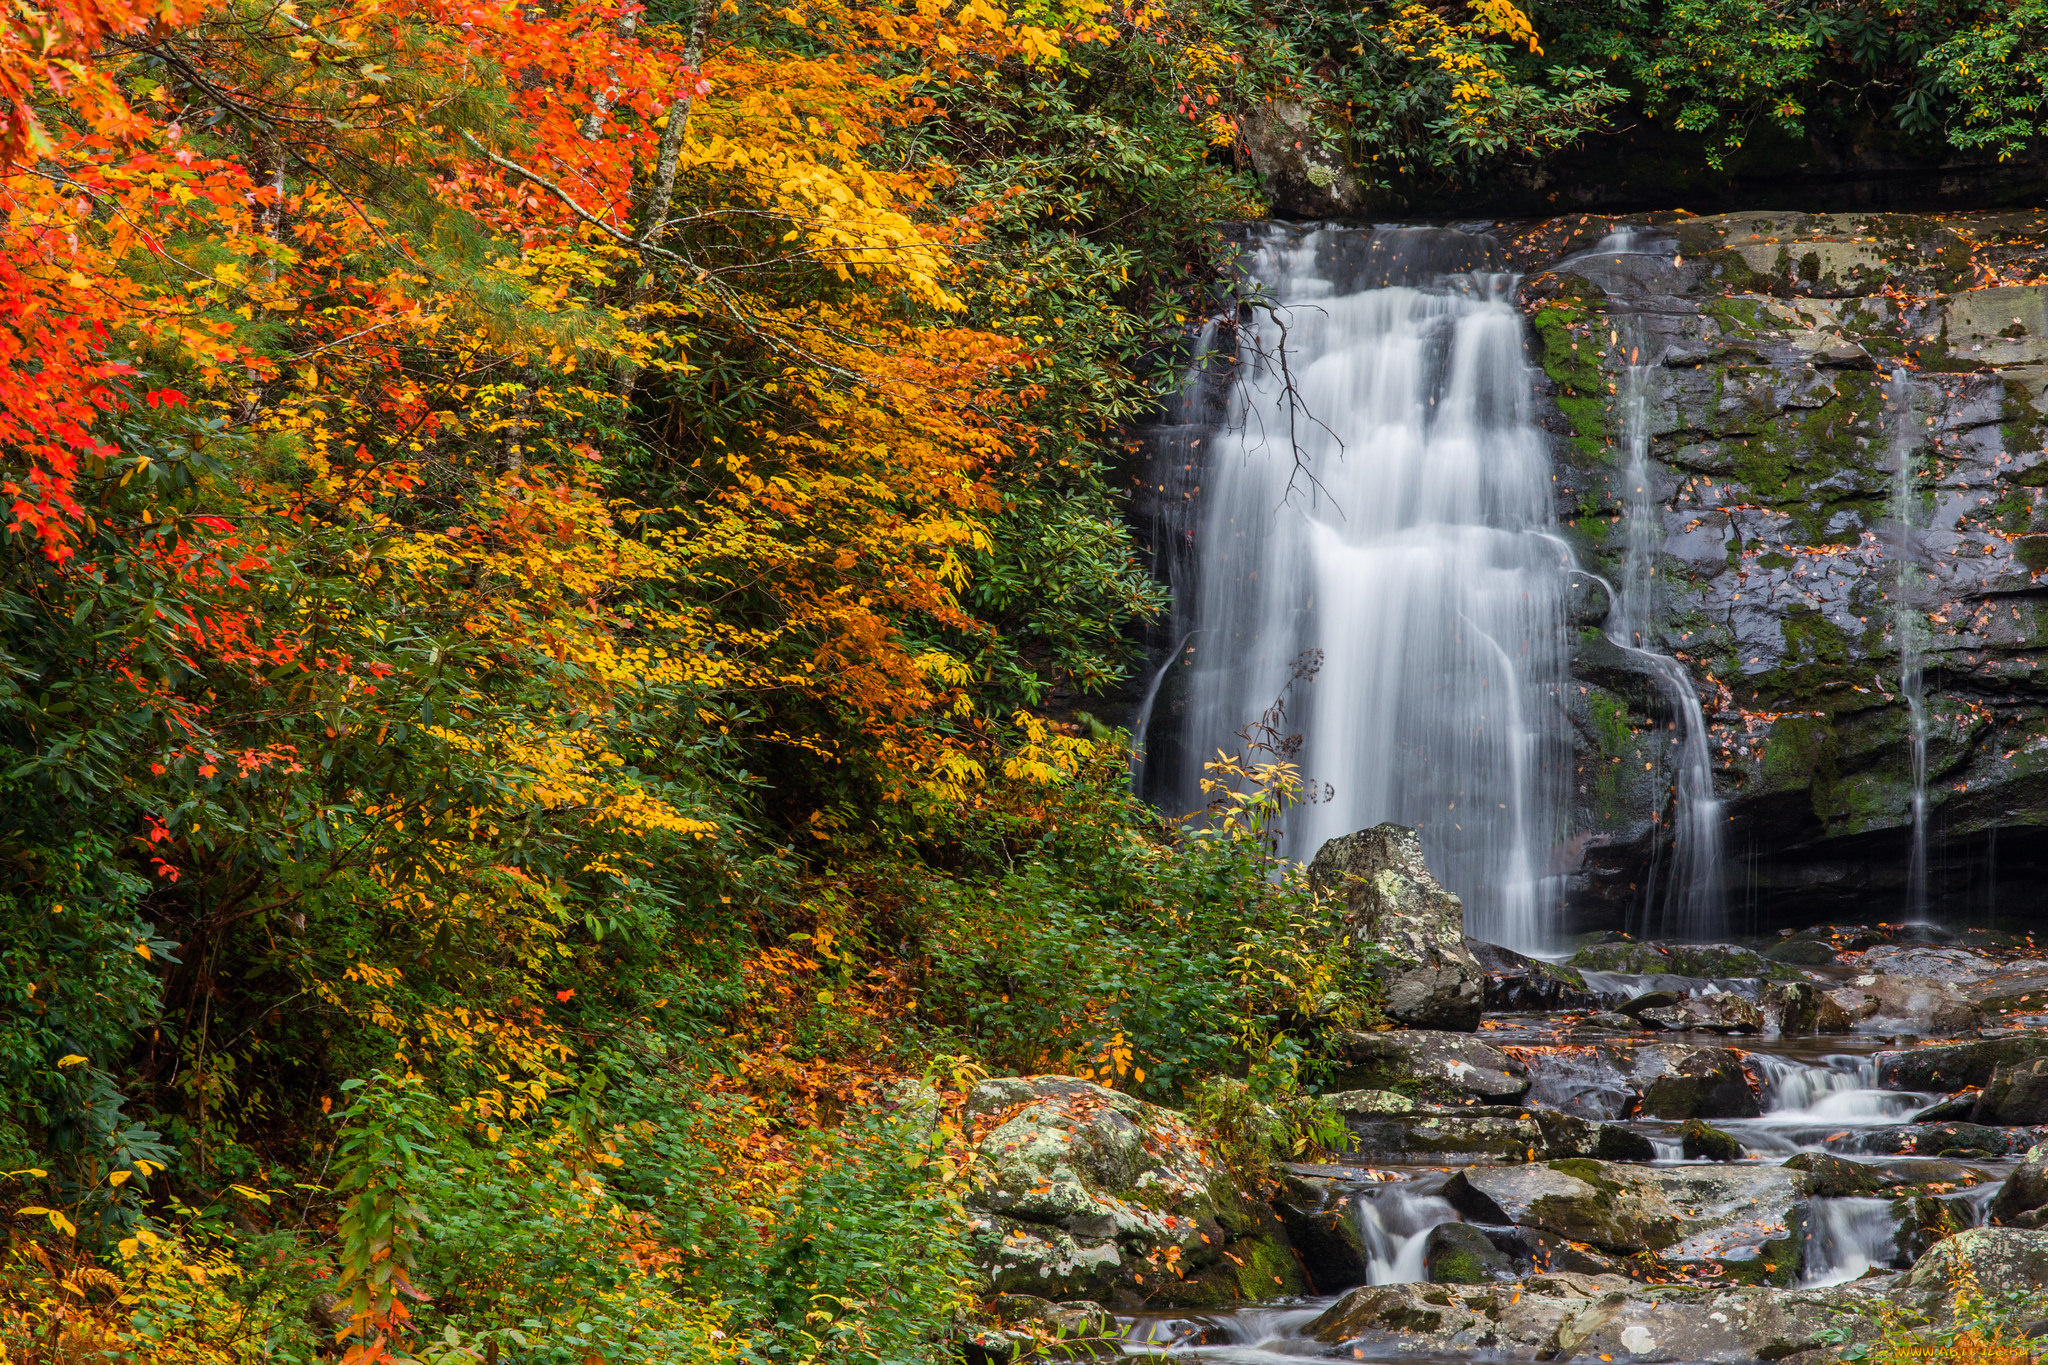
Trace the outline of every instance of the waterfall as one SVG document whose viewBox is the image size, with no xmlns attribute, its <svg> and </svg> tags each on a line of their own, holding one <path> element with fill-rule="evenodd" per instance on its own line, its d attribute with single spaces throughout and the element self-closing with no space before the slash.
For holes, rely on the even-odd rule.
<svg viewBox="0 0 2048 1365">
<path fill-rule="evenodd" d="M 1357 1204 L 1357 1216 L 1367 1261 L 1367 1284 L 1417 1283 L 1424 1279 L 1424 1254 L 1429 1233 L 1440 1224 L 1460 1221 L 1452 1206 L 1440 1196 L 1420 1194 L 1396 1185 L 1367 1191 Z"/>
<path fill-rule="evenodd" d="M 1855 1281 L 1875 1266 L 1886 1266 L 1896 1254 L 1896 1232 L 1898 1217 L 1888 1199 L 1859 1197 L 1817 1198 L 1810 1203 L 1805 1239 L 1801 1287 L 1813 1288 Z"/>
<path fill-rule="evenodd" d="M 1388 819 L 1418 828 L 1433 871 L 1465 900 L 1469 933 L 1519 949 L 1544 949 L 1555 895 L 1548 864 L 1564 833 L 1569 742 L 1560 693 L 1566 667 L 1562 563 L 1550 530 L 1553 489 L 1545 439 L 1528 414 L 1531 383 L 1510 275 L 1491 270 L 1491 239 L 1438 229 L 1272 229 L 1253 240 L 1245 270 L 1271 304 L 1240 314 L 1236 380 L 1223 419 L 1207 434 L 1190 569 L 1174 634 L 1192 633 L 1173 773 L 1147 771 L 1148 793 L 1172 810 L 1200 808 L 1201 759 L 1245 750 L 1238 732 L 1280 702 L 1279 730 L 1301 736 L 1292 750 L 1312 799 L 1288 820 L 1283 851 L 1306 859 L 1326 840 Z"/>
<path fill-rule="evenodd" d="M 1623 430 L 1625 559 L 1606 633 L 1611 641 L 1637 658 L 1657 681 L 1678 726 L 1671 857 L 1659 902 L 1657 882 L 1651 881 L 1645 894 L 1642 937 L 1699 941 L 1719 937 L 1725 929 L 1725 896 L 1721 876 L 1722 803 L 1716 798 L 1704 713 L 1697 691 L 1680 662 L 1655 648 L 1656 564 L 1663 532 L 1649 469 L 1651 379 L 1659 360 L 1643 361 L 1638 337 L 1620 338 L 1629 355 L 1619 396 Z"/>
<path fill-rule="evenodd" d="M 1920 439 L 1914 425 L 1913 385 L 1907 370 L 1895 369 L 1886 388 L 1887 406 L 1893 418 L 1891 446 L 1893 469 L 1889 508 L 1898 567 L 1893 618 L 1895 641 L 1899 654 L 1899 686 L 1909 711 L 1909 733 L 1911 842 L 1905 910 L 1910 921 L 1921 922 L 1927 917 L 1927 711 L 1923 673 L 1925 633 L 1918 569 L 1920 554 L 1914 522 L 1917 499 L 1913 456 Z"/>
</svg>

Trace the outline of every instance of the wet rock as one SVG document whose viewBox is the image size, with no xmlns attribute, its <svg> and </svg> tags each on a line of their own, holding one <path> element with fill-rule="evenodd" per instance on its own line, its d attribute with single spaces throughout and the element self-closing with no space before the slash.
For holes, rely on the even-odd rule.
<svg viewBox="0 0 2048 1365">
<path fill-rule="evenodd" d="M 1616 1006 L 1614 1012 L 1633 1016 L 1652 1009 L 1672 1009 L 1678 1007 L 1684 998 L 1684 992 L 1677 991 L 1655 990 L 1639 994 Z"/>
<path fill-rule="evenodd" d="M 1893 1200 L 1892 1208 L 1895 1221 L 1894 1246 L 1904 1265 L 1914 1263 L 1934 1244 L 1964 1229 L 1969 1223 L 1960 1210 L 1928 1193 L 1914 1191 Z"/>
<path fill-rule="evenodd" d="M 1856 960 L 1863 973 L 1885 973 L 1902 977 L 1957 984 L 1973 982 L 1996 974 L 2000 970 L 1998 961 L 1965 949 L 1932 947 L 1919 945 L 1888 944 L 1871 948 Z"/>
<path fill-rule="evenodd" d="M 1331 1294 L 1366 1282 L 1368 1255 L 1356 1212 L 1357 1187 L 1334 1179 L 1284 1172 L 1281 1191 L 1272 1201 L 1312 1293 Z"/>
<path fill-rule="evenodd" d="M 1446 1222 L 1431 1230 L 1425 1241 L 1423 1258 L 1425 1279 L 1439 1284 L 1482 1284 L 1515 1279 L 1516 1275 L 1514 1260 L 1501 1251 L 1485 1233 L 1467 1224 Z"/>
<path fill-rule="evenodd" d="M 1611 1275 L 1626 1278 L 1629 1267 L 1625 1261 L 1599 1253 L 1588 1244 L 1576 1242 L 1533 1228 L 1505 1225 L 1483 1229 L 1497 1248 L 1512 1258 L 1520 1274 L 1537 1275 L 1558 1272 L 1592 1276 Z"/>
<path fill-rule="evenodd" d="M 1055 1302 L 1026 1294 L 999 1294 L 984 1305 L 977 1316 L 983 1324 L 961 1345 L 968 1365 L 1010 1365 L 1014 1362 L 1104 1359 L 1122 1355 L 1122 1330 L 1115 1317 L 1099 1305 L 1085 1301 Z"/>
<path fill-rule="evenodd" d="M 1431 1336 L 1447 1343 L 1465 1335 L 1490 1335 L 1491 1320 L 1466 1305 L 1462 1298 L 1441 1287 L 1425 1284 L 1397 1284 L 1356 1288 L 1310 1323 L 1306 1335 L 1329 1344 L 1340 1344 L 1375 1333 L 1396 1332 Z"/>
<path fill-rule="evenodd" d="M 1784 1169 L 1806 1173 L 1809 1177 L 1808 1188 L 1813 1196 L 1832 1198 L 1866 1196 L 1873 1194 L 1881 1187 L 1880 1177 L 1874 1167 L 1823 1152 L 1801 1152 L 1783 1162 Z"/>
<path fill-rule="evenodd" d="M 1647 1136 L 1618 1124 L 1601 1124 L 1597 1131 L 1593 1156 L 1602 1160 L 1626 1162 L 1650 1162 L 1656 1159 L 1657 1149 Z"/>
<path fill-rule="evenodd" d="M 2048 1147 L 2037 1146 L 2029 1151 L 2025 1161 L 2011 1172 L 1993 1196 L 1987 1208 L 1988 1217 L 1999 1222 L 2016 1226 L 2037 1228 L 2048 1219 Z"/>
<path fill-rule="evenodd" d="M 1639 1009 L 1633 1013 L 1639 1023 L 1659 1031 L 1689 1031 L 1698 1026 L 1695 1016 L 1680 1005 L 1673 1005 Z"/>
<path fill-rule="evenodd" d="M 1484 999 L 1485 973 L 1464 944 L 1462 901 L 1439 884 L 1429 872 L 1415 830 L 1389 823 L 1325 842 L 1309 865 L 1309 883 L 1318 895 L 1338 898 L 1352 933 L 1392 959 L 1385 981 L 1385 1013 L 1408 1027 L 1473 1032 L 1478 1026 Z"/>
<path fill-rule="evenodd" d="M 2010 1036 L 1877 1053 L 1877 1082 L 1881 1089 L 1942 1094 L 1987 1085 L 1999 1067 L 2048 1057 L 2048 1034 L 2018 1034 Z"/>
<path fill-rule="evenodd" d="M 1730 944 L 1668 944 L 1645 942 L 1604 942 L 1581 947 L 1569 960 L 1569 965 L 1584 970 L 1639 975 L 1669 975 L 1706 979 L 1725 979 L 1769 976 L 1785 972 L 1784 964 L 1774 964 L 1753 950 Z"/>
<path fill-rule="evenodd" d="M 1300 1285 L 1300 1275 L 1276 1213 L 1241 1187 L 1180 1115 L 1075 1077 L 1036 1076 L 985 1080 L 970 1093 L 966 1113 L 976 1137 L 978 1176 L 966 1200 L 971 1253 L 995 1292 L 1034 1295 L 1045 1299 L 1200 1306 L 1272 1295 L 1276 1288 Z"/>
<path fill-rule="evenodd" d="M 1576 1032 L 1646 1032 L 1646 1025 L 1631 1016 L 1615 1012 L 1597 1012 L 1574 1022 L 1569 1031 Z"/>
<path fill-rule="evenodd" d="M 1850 1007 L 1839 990 L 1829 994 L 1853 1019 L 1874 1021 L 1878 1027 L 1946 1037 L 1975 1031 L 1984 1023 L 1980 1008 L 1951 982 L 1866 973 L 1853 978 L 1847 989 L 1858 992 L 1871 1003 Z"/>
<path fill-rule="evenodd" d="M 1416 1090 L 1443 1100 L 1477 1099 L 1492 1103 L 1510 1102 L 1527 1092 L 1530 1083 L 1526 1066 L 1516 1058 L 1467 1034 L 1417 1029 L 1372 1033 L 1350 1032 L 1341 1035 L 1335 1048 L 1345 1068 L 1332 1076 L 1332 1083 L 1347 1087 Z"/>
<path fill-rule="evenodd" d="M 1681 1008 L 1691 1020 L 1693 1028 L 1728 1034 L 1754 1034 L 1763 1028 L 1763 1017 L 1757 1006 L 1740 996 L 1729 992 L 1717 992 L 1703 995 L 1689 995 L 1681 1002 Z"/>
<path fill-rule="evenodd" d="M 1912 1288 L 1950 1292 L 1967 1277 L 1976 1291 L 1988 1296 L 2014 1291 L 2035 1289 L 2048 1281 L 2048 1231 L 2013 1228 L 1986 1227 L 1966 1230 L 1932 1246 L 1909 1273 Z"/>
<path fill-rule="evenodd" d="M 1797 966 L 1822 966 L 1834 964 L 1839 958 L 1835 947 L 1829 942 L 1807 938 L 1789 938 L 1765 950 L 1763 956 L 1772 961 Z"/>
<path fill-rule="evenodd" d="M 1635 1050 L 1634 1077 L 1641 1085 L 1641 1110 L 1648 1115 L 1668 1119 L 1757 1117 L 1761 1112 L 1738 1053 L 1730 1049 L 1668 1044 L 1647 1044 Z"/>
<path fill-rule="evenodd" d="M 1898 1154 L 1940 1156 L 2010 1155 L 2023 1152 L 2039 1139 L 2036 1129 L 2011 1129 L 1984 1127 L 1967 1123 L 1944 1122 L 1865 1129 L 1843 1134 L 1840 1143 L 1829 1142 L 1829 1149 L 1861 1154 Z"/>
<path fill-rule="evenodd" d="M 1937 1102 L 1913 1115 L 1912 1123 L 1924 1123 L 1969 1119 L 1976 1109 L 1980 1092 L 1972 1090 Z"/>
<path fill-rule="evenodd" d="M 1241 117 L 1240 133 L 1265 192 L 1278 216 L 1311 219 L 1350 217 L 1364 211 L 1367 201 L 1340 146 L 1323 133 L 1314 110 L 1293 101 L 1275 100 Z"/>
<path fill-rule="evenodd" d="M 1598 1010 L 1599 1002 L 1576 969 L 1527 957 L 1498 945 L 1468 938 L 1465 945 L 1486 973 L 1484 1009 L 1489 1012 L 1552 1012 L 1570 1010 Z"/>
<path fill-rule="evenodd" d="M 1740 1143 L 1731 1135 L 1695 1119 L 1686 1123 L 1681 1130 L 1681 1149 L 1685 1158 L 1727 1162 L 1741 1160 L 1742 1152 Z"/>
<path fill-rule="evenodd" d="M 1852 986 L 1843 986 L 1826 991 L 1827 998 L 1838 1007 L 1853 1025 L 1874 1017 L 1882 1005 L 1877 998 Z"/>
<path fill-rule="evenodd" d="M 1588 1154 L 1595 1148 L 1594 1126 L 1576 1116 L 1548 1111 L 1489 1106 L 1463 1108 L 1423 1108 L 1405 1115 L 1344 1114 L 1352 1136 L 1352 1152 L 1380 1161 L 1437 1162 L 1483 1160 L 1515 1162 Z"/>
<path fill-rule="evenodd" d="M 2026 1125 L 2048 1123 L 2048 1057 L 1998 1066 L 1978 1097 L 1971 1119 L 1976 1123 L 1986 1125 Z"/>
<path fill-rule="evenodd" d="M 1825 992 L 1811 982 L 1768 984 L 1759 994 L 1758 1007 L 1768 1031 L 1784 1036 L 1798 1036 L 1848 1033 L 1854 1026 L 1846 1011 Z"/>
<path fill-rule="evenodd" d="M 1515 1223 L 1617 1255 L 1652 1252 L 1670 1267 L 1717 1267 L 1713 1272 L 1751 1279 L 1790 1276 L 1796 1256 L 1791 1229 L 1794 1208 L 1805 1197 L 1804 1176 L 1773 1166 L 1649 1168 L 1592 1160 L 1568 1160 L 1536 1166 L 1467 1169 L 1446 1182 L 1443 1196 L 1468 1219 L 1482 1223 Z"/>
</svg>

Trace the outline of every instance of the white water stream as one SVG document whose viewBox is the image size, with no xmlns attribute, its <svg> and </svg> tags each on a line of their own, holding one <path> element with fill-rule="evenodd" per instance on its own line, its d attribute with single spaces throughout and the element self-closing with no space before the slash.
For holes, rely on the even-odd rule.
<svg viewBox="0 0 2048 1365">
<path fill-rule="evenodd" d="M 1919 565 L 1922 553 L 1914 520 L 1918 502 L 1914 453 L 1921 440 L 1914 401 L 1914 384 L 1907 369 L 1894 369 L 1886 389 L 1893 470 L 1889 509 L 1897 567 L 1893 614 L 1895 643 L 1899 656 L 1899 687 L 1909 709 L 1908 737 L 1911 778 L 1910 812 L 1911 838 L 1905 910 L 1909 921 L 1925 921 L 1928 908 L 1927 867 L 1927 745 L 1928 717 L 1923 673 L 1927 634 Z"/>
</svg>

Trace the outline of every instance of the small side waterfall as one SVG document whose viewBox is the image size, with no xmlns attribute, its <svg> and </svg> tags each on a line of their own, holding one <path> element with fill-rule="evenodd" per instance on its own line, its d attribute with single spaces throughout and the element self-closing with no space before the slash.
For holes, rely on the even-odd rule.
<svg viewBox="0 0 2048 1365">
<path fill-rule="evenodd" d="M 1896 1253 L 1897 1216 L 1889 1199 L 1853 1198 L 1818 1198 L 1811 1201 L 1805 1238 L 1801 1287 L 1811 1288 L 1842 1284 L 1859 1278 L 1875 1266 L 1887 1266 Z"/>
<path fill-rule="evenodd" d="M 1618 398 L 1624 437 L 1625 559 L 1606 633 L 1611 641 L 1636 657 L 1656 679 L 1680 731 L 1674 757 L 1672 852 L 1665 876 L 1646 890 L 1641 936 L 1709 941 L 1725 931 L 1726 898 L 1722 878 L 1722 803 L 1716 798 L 1705 716 L 1697 690 L 1680 662 L 1657 649 L 1654 631 L 1657 557 L 1664 537 L 1649 465 L 1651 380 L 1659 359 L 1643 356 L 1639 337 L 1623 336 L 1617 340 L 1628 356 Z M 1627 250 L 1635 245 L 1634 233 L 1625 240 L 1602 249 Z"/>
<path fill-rule="evenodd" d="M 1424 1253 L 1429 1233 L 1440 1224 L 1460 1221 L 1453 1207 L 1441 1196 L 1420 1194 L 1394 1185 L 1369 1191 L 1357 1203 L 1357 1217 L 1367 1256 L 1368 1284 L 1418 1283 L 1424 1279 Z"/>
<path fill-rule="evenodd" d="M 1921 436 L 1914 426 L 1914 385 L 1907 370 L 1895 369 L 1887 385 L 1887 405 L 1892 419 L 1891 448 L 1893 470 L 1889 509 L 1898 567 L 1893 617 L 1895 642 L 1899 655 L 1899 688 L 1909 710 L 1909 735 L 1911 843 L 1905 911 L 1910 921 L 1925 921 L 1928 909 L 1927 860 L 1927 741 L 1928 719 L 1923 672 L 1926 645 L 1919 563 L 1921 557 L 1915 524 L 1917 502 L 1914 454 Z"/>
<path fill-rule="evenodd" d="M 1522 950 L 1547 948 L 1554 901 L 1550 861 L 1564 834 L 1569 737 L 1560 695 L 1565 670 L 1564 571 L 1551 531 L 1552 489 L 1545 437 L 1529 418 L 1530 378 L 1510 275 L 1488 270 L 1492 239 L 1439 229 L 1272 229 L 1255 238 L 1245 270 L 1270 299 L 1270 310 L 1245 309 L 1239 320 L 1238 373 L 1225 418 L 1205 435 L 1191 566 L 1174 635 L 1196 631 L 1179 707 L 1176 771 L 1148 762 L 1146 793 L 1171 811 L 1199 809 L 1200 760 L 1244 748 L 1235 735 L 1285 696 L 1285 729 L 1301 733 L 1297 762 L 1316 801 L 1293 813 L 1283 851 L 1306 859 L 1327 839 L 1388 819 L 1418 827 L 1437 875 L 1465 899 L 1469 933 Z"/>
</svg>

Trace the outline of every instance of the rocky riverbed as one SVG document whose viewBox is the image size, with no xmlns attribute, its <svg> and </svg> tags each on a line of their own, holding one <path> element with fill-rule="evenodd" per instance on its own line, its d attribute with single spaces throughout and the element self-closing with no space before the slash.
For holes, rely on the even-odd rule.
<svg viewBox="0 0 2048 1365">
<path fill-rule="evenodd" d="M 985 1173 L 971 1209 L 997 1312 L 1015 1324 L 1062 1322 L 1064 1348 L 1238 1363 L 1303 1358 L 1499 1358 L 1676 1361 L 1825 1360 L 1891 1325 L 1941 1321 L 1960 1275 L 1990 1294 L 2039 1288 L 2048 1266 L 2048 1033 L 2035 1006 L 2048 1006 L 2048 965 L 2024 938 L 1878 925 L 1838 925 L 1740 943 L 1679 946 L 1604 936 L 1551 963 L 1469 940 L 1450 951 L 1423 935 L 1404 973 L 1456 997 L 1450 957 L 1476 964 L 1482 1012 L 1471 1029 L 1396 1029 L 1337 1040 L 1331 1066 L 1350 1142 L 1332 1161 L 1282 1166 L 1268 1179 L 1226 1166 L 1180 1115 L 1068 1077 L 987 1081 L 973 1097 Z M 1355 908 L 1395 921 L 1451 914 L 1391 835 L 1377 831 L 1363 862 L 1400 873 Z M 1005 1361 L 1026 1336 L 995 1330 L 969 1353 Z"/>
</svg>

